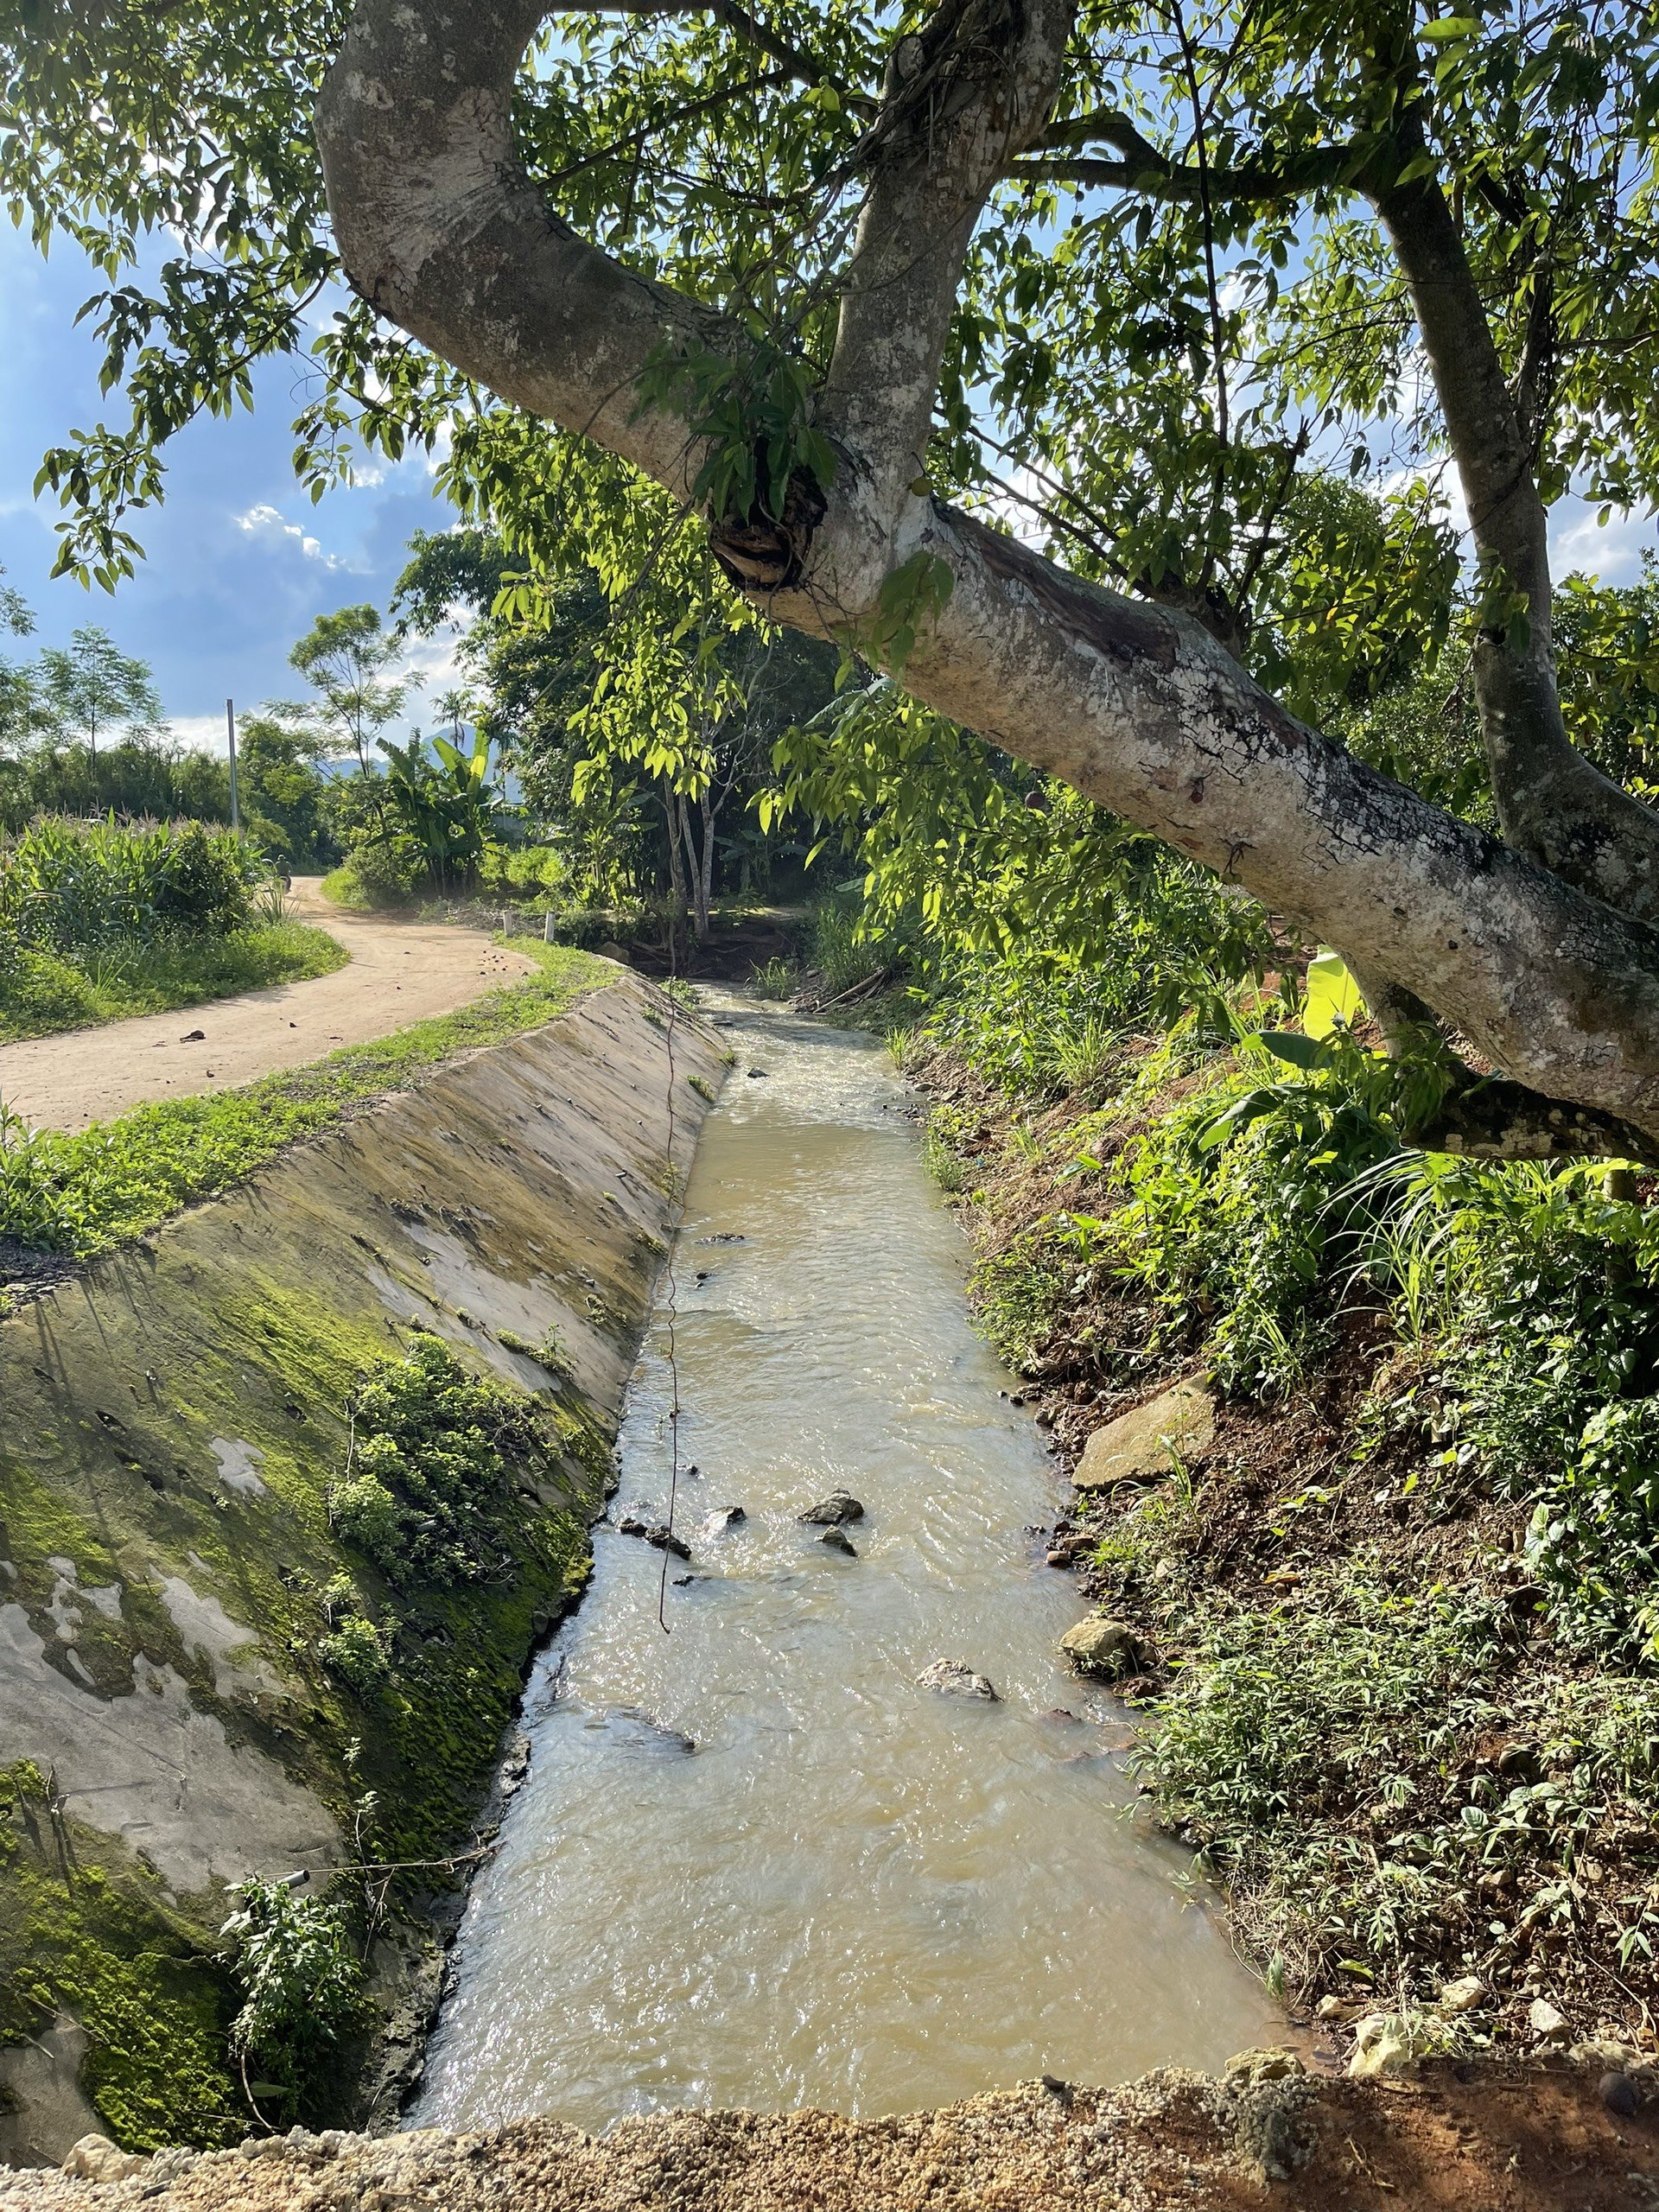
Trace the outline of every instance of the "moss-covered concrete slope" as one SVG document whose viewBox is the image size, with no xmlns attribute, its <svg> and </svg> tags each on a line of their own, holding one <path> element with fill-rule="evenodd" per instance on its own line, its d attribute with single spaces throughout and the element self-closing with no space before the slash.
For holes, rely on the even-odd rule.
<svg viewBox="0 0 1659 2212">
<path fill-rule="evenodd" d="M 12 2111 L 0 2119 L 0 2159 L 34 2164 L 94 2126 L 132 2147 L 245 2134 L 249 2107 L 226 2037 L 239 1999 L 220 1954 L 226 1885 L 247 1876 L 442 1860 L 467 1844 L 534 1644 L 586 1579 L 588 1526 L 606 1491 L 609 1442 L 682 1175 L 721 1059 L 707 1031 L 678 1018 L 671 1162 L 664 1001 L 639 980 L 620 979 L 529 1037 L 474 1053 L 321 1139 L 287 1152 L 246 1188 L 94 1267 L 0 1325 L 0 2078 Z M 493 1554 L 457 1574 L 385 1577 L 330 1521 L 329 1491 L 347 1475 L 356 1394 L 429 1332 L 448 1341 L 466 1369 L 536 1395 L 508 1454 L 516 1497 Z M 377 1946 L 383 1993 L 419 1946 L 393 1933 Z M 406 1903 L 443 1875 L 420 1868 L 378 1885 Z M 341 1621 L 361 1624 L 354 1655 L 340 1642 Z M 354 2103 L 348 2064 L 336 2088 L 342 2112 Z"/>
</svg>

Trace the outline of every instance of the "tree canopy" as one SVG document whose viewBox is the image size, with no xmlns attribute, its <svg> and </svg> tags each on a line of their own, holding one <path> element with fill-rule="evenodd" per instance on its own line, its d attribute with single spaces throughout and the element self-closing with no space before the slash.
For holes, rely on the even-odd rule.
<svg viewBox="0 0 1659 2212">
<path fill-rule="evenodd" d="M 1646 509 L 1659 493 L 1653 162 L 1659 59 L 1651 7 L 1352 5 L 959 0 L 915 7 L 627 3 L 598 12 L 408 0 L 281 8 L 225 0 L 81 10 L 60 3 L 3 10 L 7 199 L 41 240 L 67 231 L 109 276 L 93 316 L 131 416 L 79 432 L 42 470 L 66 502 L 62 567 L 109 582 L 136 556 L 134 511 L 160 494 L 166 438 L 195 414 L 247 403 L 260 356 L 308 355 L 296 465 L 319 487 L 361 452 L 442 447 L 443 481 L 521 563 L 505 594 L 524 616 L 582 561 L 607 598 L 609 676 L 689 759 L 711 665 L 701 641 L 776 622 L 836 642 L 891 675 L 894 713 L 836 726 L 899 777 L 929 715 L 928 751 L 960 762 L 966 728 L 1230 880 L 1349 956 L 1402 1038 L 1431 1014 L 1503 1077 L 1452 1133 L 1473 1147 L 1649 1149 L 1659 1140 L 1659 826 L 1614 723 L 1646 695 L 1647 639 L 1615 635 L 1548 573 L 1548 515 L 1571 490 L 1607 509 Z M 1617 665 L 1611 686 L 1557 670 L 1576 654 Z"/>
</svg>

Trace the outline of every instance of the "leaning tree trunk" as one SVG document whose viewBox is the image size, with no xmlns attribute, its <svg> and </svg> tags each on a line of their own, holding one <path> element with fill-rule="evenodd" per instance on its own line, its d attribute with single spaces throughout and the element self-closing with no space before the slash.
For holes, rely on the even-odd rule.
<svg viewBox="0 0 1659 2212">
<path fill-rule="evenodd" d="M 994 182 L 1048 118 L 1073 22 L 1073 0 L 963 0 L 896 41 L 877 124 L 866 135 L 868 200 L 841 294 L 838 331 L 817 416 L 838 459 L 827 487 L 798 473 L 779 522 L 765 513 L 711 518 L 712 541 L 732 577 L 771 618 L 817 636 L 878 634 L 882 585 L 900 574 L 925 584 L 933 609 L 901 671 L 905 687 L 930 706 L 1161 837 L 1426 1002 L 1516 1084 L 1566 1104 L 1580 1142 L 1659 1145 L 1659 934 L 1370 770 L 1288 714 L 1191 617 L 1092 587 L 919 490 L 943 353 L 969 238 Z M 360 0 L 318 102 L 318 129 L 334 231 L 349 281 L 378 311 L 502 398 L 594 440 L 687 499 L 709 448 L 699 424 L 671 402 L 645 399 L 648 364 L 686 343 L 741 361 L 753 349 L 741 327 L 607 257 L 551 210 L 519 162 L 510 119 L 512 86 L 529 41 L 550 10 L 518 0 Z"/>
</svg>

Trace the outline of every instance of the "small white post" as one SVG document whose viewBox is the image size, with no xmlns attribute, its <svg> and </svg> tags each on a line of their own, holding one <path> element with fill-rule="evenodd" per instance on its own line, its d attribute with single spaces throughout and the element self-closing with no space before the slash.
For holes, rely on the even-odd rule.
<svg viewBox="0 0 1659 2212">
<path fill-rule="evenodd" d="M 235 715 L 233 700 L 226 699 L 226 715 L 229 754 L 231 825 L 233 832 L 239 830 L 239 804 Z"/>
</svg>

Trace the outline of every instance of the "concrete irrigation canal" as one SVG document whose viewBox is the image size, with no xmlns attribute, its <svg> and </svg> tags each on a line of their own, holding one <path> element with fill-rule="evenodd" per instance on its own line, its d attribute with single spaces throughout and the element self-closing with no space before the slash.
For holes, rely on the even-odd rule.
<svg viewBox="0 0 1659 2212">
<path fill-rule="evenodd" d="M 1652 2131 L 1610 2104 L 1582 2065 L 1512 2076 L 1450 2067 L 1397 2082 L 1316 2079 L 1173 1847 L 1136 1811 L 1130 1712 L 1058 1654 L 1079 1602 L 1043 1560 L 1061 1475 L 965 1311 L 965 1245 L 923 1165 L 903 1086 L 870 1039 L 728 998 L 693 1015 L 632 976 L 612 976 L 543 1031 L 464 1058 L 32 1302 L 0 1325 L 0 1745 L 10 1806 L 0 1826 L 3 2202 L 21 2207 L 499 2208 L 1244 2205 L 1633 2206 L 1659 2198 Z M 359 2013 L 332 2063 L 337 2128 L 293 2126 L 291 2094 L 236 2044 L 248 1980 L 219 1930 L 247 1881 L 351 1900 L 366 1973 Z M 410 1508 L 392 1462 L 417 1436 L 385 1411 L 410 1377 L 474 1408 L 505 1471 L 488 1527 Z M 379 1548 L 363 1483 L 399 1499 L 422 1576 Z"/>
</svg>

